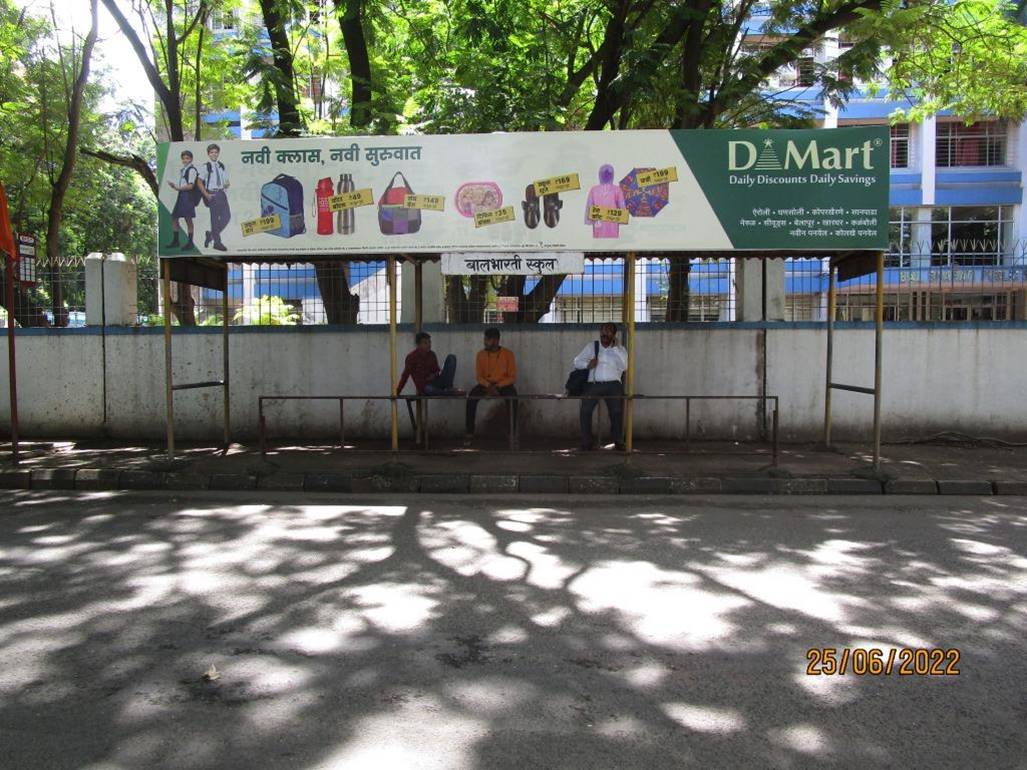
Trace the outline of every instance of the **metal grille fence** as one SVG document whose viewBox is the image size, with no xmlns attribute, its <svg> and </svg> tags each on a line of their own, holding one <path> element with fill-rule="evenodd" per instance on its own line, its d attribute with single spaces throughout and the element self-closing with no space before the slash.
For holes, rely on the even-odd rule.
<svg viewBox="0 0 1027 770">
<path fill-rule="evenodd" d="M 888 256 L 885 271 L 885 321 L 1027 321 L 1027 258 L 1004 249 L 998 255 L 977 241 L 968 245 L 954 240 L 934 242 L 920 254 L 916 243 L 898 242 Z M 388 289 L 384 260 L 354 262 L 233 264 L 229 273 L 229 323 L 235 325 L 388 324 Z M 587 260 L 583 275 L 538 278 L 518 276 L 442 277 L 443 318 L 450 323 L 592 323 L 624 320 L 624 267 L 622 258 Z M 739 320 L 738 260 L 679 259 L 640 257 L 637 261 L 634 311 L 636 323 L 695 322 L 730 322 Z M 38 258 L 33 283 L 16 282 L 15 317 L 20 326 L 82 326 L 101 323 L 100 315 L 86 319 L 86 293 L 99 290 L 99 280 L 88 282 L 85 258 L 64 258 L 54 261 Z M 828 259 L 785 259 L 783 312 L 771 310 L 769 320 L 827 321 Z M 135 325 L 162 325 L 158 269 L 152 258 L 129 260 L 135 269 L 136 295 L 127 321 Z M 876 275 L 837 283 L 836 321 L 872 321 Z M 173 283 L 172 302 L 177 324 L 186 305 L 197 325 L 221 325 L 221 292 L 189 287 L 184 306 Z M 401 318 L 411 318 L 411 312 L 403 314 L 403 278 L 412 284 L 412 270 L 400 271 L 397 293 Z M 0 321 L 6 324 L 6 310 L 0 307 Z M 407 286 L 407 302 L 412 301 L 412 286 Z M 0 259 L 0 279 L 6 279 Z"/>
</svg>

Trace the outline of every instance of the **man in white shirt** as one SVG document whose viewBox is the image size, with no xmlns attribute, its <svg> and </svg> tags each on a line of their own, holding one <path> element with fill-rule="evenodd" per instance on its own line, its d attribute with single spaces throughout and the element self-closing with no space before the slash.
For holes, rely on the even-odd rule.
<svg viewBox="0 0 1027 770">
<path fill-rule="evenodd" d="M 227 170 L 222 162 L 218 161 L 220 149 L 217 144 L 211 144 L 207 147 L 208 161 L 201 165 L 198 182 L 203 197 L 210 210 L 210 230 L 205 231 L 204 246 L 209 247 L 213 241 L 213 248 L 220 251 L 228 251 L 221 240 L 221 233 L 227 225 L 231 217 L 230 209 L 226 191 L 230 184 Z"/>
<path fill-rule="evenodd" d="M 616 343 L 617 326 L 608 322 L 600 327 L 600 344 L 597 356 L 593 342 L 588 343 L 573 361 L 574 369 L 590 369 L 584 395 L 597 397 L 582 399 L 580 409 L 581 449 L 586 450 L 592 449 L 592 414 L 597 405 L 597 398 L 604 398 L 610 417 L 612 435 L 616 449 L 624 450 L 622 424 L 623 408 L 621 376 L 627 367 L 627 350 Z"/>
</svg>

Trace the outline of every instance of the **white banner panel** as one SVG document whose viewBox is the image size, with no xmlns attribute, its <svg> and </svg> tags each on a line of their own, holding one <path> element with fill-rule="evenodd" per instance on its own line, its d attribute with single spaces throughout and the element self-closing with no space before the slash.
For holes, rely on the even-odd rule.
<svg viewBox="0 0 1027 770">
<path fill-rule="evenodd" d="M 442 273 L 454 275 L 537 275 L 560 274 L 580 274 L 584 272 L 584 252 L 534 252 L 512 253 L 477 252 L 446 252 L 441 255 Z"/>
<path fill-rule="evenodd" d="M 158 148 L 160 255 L 169 257 L 193 255 L 317 259 L 333 255 L 459 252 L 665 252 L 669 251 L 878 249 L 887 247 L 889 138 L 887 126 L 818 130 L 746 130 L 545 132 L 473 135 L 331 137 L 267 140 L 162 143 Z"/>
</svg>

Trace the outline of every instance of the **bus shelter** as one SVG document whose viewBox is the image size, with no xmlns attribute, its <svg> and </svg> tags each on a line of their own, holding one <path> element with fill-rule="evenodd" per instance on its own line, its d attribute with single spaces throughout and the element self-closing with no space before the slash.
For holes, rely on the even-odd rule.
<svg viewBox="0 0 1027 770">
<path fill-rule="evenodd" d="M 831 441 L 831 396 L 834 389 L 873 395 L 873 454 L 875 467 L 880 458 L 884 259 L 888 224 L 888 132 L 884 127 L 813 130 L 651 131 L 578 132 L 231 141 L 208 148 L 197 141 L 159 144 L 161 274 L 164 293 L 167 446 L 173 456 L 175 393 L 200 388 L 222 388 L 224 442 L 230 442 L 230 333 L 228 307 L 228 267 L 231 263 L 386 259 L 389 312 L 389 396 L 392 450 L 399 450 L 399 397 L 391 391 L 397 379 L 397 263 L 401 258 L 415 265 L 415 303 L 421 304 L 420 265 L 445 253 L 475 262 L 477 268 L 502 273 L 514 258 L 533 264 L 540 275 L 564 253 L 624 254 L 624 307 L 633 307 L 637 255 L 699 252 L 705 258 L 830 257 L 824 428 L 825 444 Z M 172 376 L 171 281 L 223 292 L 223 374 L 220 380 L 175 383 Z M 833 381 L 835 282 L 876 272 L 875 355 L 872 386 Z M 189 165 L 195 167 L 206 206 L 196 206 L 196 243 L 167 249 L 182 197 L 192 192 L 166 183 L 190 178 Z M 625 445 L 633 450 L 635 314 L 625 314 L 628 366 L 625 382 Z"/>
</svg>

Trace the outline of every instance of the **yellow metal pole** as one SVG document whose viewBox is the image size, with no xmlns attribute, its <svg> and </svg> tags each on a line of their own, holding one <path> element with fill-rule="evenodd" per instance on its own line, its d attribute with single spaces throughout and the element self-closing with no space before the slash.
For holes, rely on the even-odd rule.
<svg viewBox="0 0 1027 770">
<path fill-rule="evenodd" d="M 414 293 L 415 307 L 415 320 L 416 332 L 422 331 L 423 321 L 423 276 L 422 269 L 423 265 L 422 261 L 418 258 L 414 265 L 415 281 L 415 289 Z"/>
<path fill-rule="evenodd" d="M 423 264 L 421 258 L 415 258 L 414 271 L 415 332 L 420 333 L 423 328 L 423 274 L 422 270 Z M 415 442 L 422 446 L 426 443 L 425 438 L 424 421 L 426 417 L 425 403 L 418 398 L 416 405 L 416 419 Z"/>
<path fill-rule="evenodd" d="M 163 298 L 165 360 L 166 421 L 167 445 L 168 459 L 174 459 L 174 435 L 172 361 L 170 272 L 170 263 L 169 259 L 163 259 L 163 277 L 162 282 Z"/>
<path fill-rule="evenodd" d="M 875 359 L 874 382 L 874 439 L 873 464 L 875 469 L 879 469 L 880 463 L 881 429 L 881 399 L 882 377 L 883 333 L 884 307 L 884 260 L 886 254 L 882 251 L 877 253 L 876 288 L 875 329 Z"/>
<path fill-rule="evenodd" d="M 396 452 L 399 448 L 398 435 L 398 401 L 394 391 L 397 380 L 397 317 L 396 268 L 395 255 L 389 254 L 387 260 L 388 301 L 389 305 L 389 349 L 390 377 L 389 393 L 393 393 L 391 401 L 391 449 Z"/>
<path fill-rule="evenodd" d="M 223 346 L 223 414 L 224 443 L 226 452 L 230 444 L 230 367 L 229 344 L 229 301 L 228 288 L 229 268 L 226 262 L 224 278 L 225 282 L 222 300 L 223 324 L 222 332 Z"/>
<path fill-rule="evenodd" d="M 827 319 L 827 343 L 825 385 L 823 441 L 826 446 L 830 446 L 831 441 L 832 405 L 832 390 L 831 386 L 833 362 L 833 343 L 834 321 L 836 310 L 836 269 L 833 262 L 829 262 L 829 281 Z"/>
<path fill-rule="evenodd" d="M 635 323 L 635 266 L 636 255 L 633 251 L 626 254 L 625 285 L 625 303 L 627 310 L 626 324 L 627 328 L 626 337 L 628 358 L 626 376 L 626 393 L 627 399 L 625 403 L 625 444 L 629 459 L 633 448 L 633 409 L 634 377 Z"/>
</svg>

